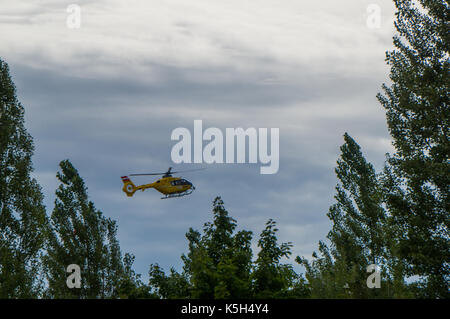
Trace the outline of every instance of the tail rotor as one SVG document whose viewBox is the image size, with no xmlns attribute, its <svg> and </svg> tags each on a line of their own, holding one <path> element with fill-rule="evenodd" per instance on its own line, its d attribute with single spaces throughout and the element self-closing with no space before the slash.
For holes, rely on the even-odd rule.
<svg viewBox="0 0 450 319">
<path fill-rule="evenodd" d="M 127 177 L 129 176 L 122 176 L 121 178 L 124 185 L 122 189 L 126 194 L 129 197 L 133 196 L 137 189 L 133 182 Z"/>
</svg>

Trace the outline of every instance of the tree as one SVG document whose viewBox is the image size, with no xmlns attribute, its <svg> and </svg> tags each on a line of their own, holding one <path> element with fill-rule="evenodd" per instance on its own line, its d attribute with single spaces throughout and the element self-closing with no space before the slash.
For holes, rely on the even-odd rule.
<svg viewBox="0 0 450 319">
<path fill-rule="evenodd" d="M 387 206 L 399 228 L 397 233 L 398 243 L 398 257 L 408 262 L 408 276 L 419 275 L 423 280 L 425 297 L 448 297 L 450 277 L 449 188 L 450 168 L 449 153 L 450 149 L 449 134 L 449 61 L 450 32 L 449 28 L 450 12 L 448 1 L 442 0 L 394 0 L 397 9 L 395 26 L 398 33 L 393 40 L 395 49 L 386 53 L 386 61 L 391 67 L 390 78 L 392 82 L 391 86 L 383 85 L 385 95 L 378 94 L 378 98 L 386 111 L 387 123 L 396 151 L 394 155 L 388 158 L 386 197 Z"/>
<path fill-rule="evenodd" d="M 383 205 L 383 194 L 381 184 L 372 165 L 366 161 L 357 143 L 346 133 L 344 137 L 345 142 L 341 147 L 341 155 L 337 162 L 336 174 L 340 182 L 336 187 L 336 204 L 331 206 L 327 215 L 332 222 L 332 228 L 327 237 L 331 243 L 331 249 L 323 242 L 319 243 L 320 258 L 314 253 L 315 259 L 311 265 L 305 258 L 297 258 L 298 262 L 306 266 L 306 277 L 311 285 L 313 297 L 334 298 L 341 298 L 352 297 L 357 298 L 392 297 L 388 290 L 394 275 L 396 281 L 403 284 L 404 274 L 398 271 L 400 268 L 399 264 L 393 264 L 391 258 L 390 236 L 391 230 L 387 221 L 388 217 Z M 384 279 L 381 289 L 368 289 L 366 282 L 368 276 L 367 267 L 372 264 L 377 265 L 381 270 L 381 274 Z M 397 271 L 391 271 L 395 266 Z"/>
<path fill-rule="evenodd" d="M 51 229 L 48 236 L 47 254 L 44 258 L 47 271 L 48 287 L 47 297 L 58 298 L 119 298 L 119 287 L 123 284 L 127 274 L 133 274 L 130 270 L 125 269 L 121 255 L 119 244 L 116 238 L 117 226 L 116 222 L 109 218 L 105 218 L 101 212 L 95 208 L 94 204 L 88 200 L 87 189 L 78 172 L 69 161 L 65 160 L 60 163 L 61 172 L 57 172 L 57 178 L 61 183 L 56 192 L 55 206 L 51 216 Z M 82 285 L 80 289 L 75 288 L 69 289 L 66 284 L 67 276 L 66 269 L 71 263 L 79 266 L 81 270 Z M 132 257 L 126 256 L 129 269 L 131 267 Z M 128 277 L 128 283 L 133 282 L 133 278 Z"/>
<path fill-rule="evenodd" d="M 124 270 L 124 274 L 121 279 L 119 285 L 118 292 L 120 299 L 155 299 L 159 297 L 157 295 L 150 292 L 150 287 L 144 284 L 141 280 L 141 274 L 136 274 L 133 269 L 133 265 L 135 257 L 127 252 L 123 258 Z"/>
<path fill-rule="evenodd" d="M 149 285 L 155 289 L 154 295 L 164 299 L 182 299 L 190 297 L 190 285 L 185 273 L 180 274 L 173 268 L 171 268 L 169 276 L 166 276 L 163 269 L 157 264 L 154 265 L 152 264 L 149 271 Z"/>
<path fill-rule="evenodd" d="M 149 282 L 152 292 L 160 298 L 181 298 L 212 299 L 239 298 L 304 298 L 310 295 L 304 278 L 293 270 L 292 265 L 280 264 L 280 258 L 290 256 L 291 243 L 283 243 L 278 246 L 276 223 L 270 219 L 262 233 L 258 244 L 261 250 L 255 263 L 251 262 L 253 254 L 251 248 L 252 232 L 244 230 L 236 232 L 237 223 L 228 213 L 221 198 L 217 196 L 213 203 L 213 222 L 204 223 L 203 234 L 191 228 L 186 234 L 188 241 L 188 255 L 181 255 L 184 264 L 182 274 L 172 268 L 168 276 L 158 264 L 150 265 Z"/>
<path fill-rule="evenodd" d="M 304 297 L 308 295 L 308 290 L 302 290 L 304 283 L 302 277 L 297 275 L 290 264 L 280 264 L 281 258 L 291 256 L 291 251 L 292 243 L 284 243 L 278 245 L 276 234 L 278 230 L 276 227 L 276 222 L 271 219 L 266 223 L 266 227 L 261 234 L 257 245 L 261 249 L 255 262 L 254 271 L 252 272 L 253 286 L 253 295 L 257 298 L 273 298 L 296 297 Z M 292 291 L 295 286 L 296 290 Z"/>
<path fill-rule="evenodd" d="M 186 236 L 189 242 L 189 251 L 187 256 L 183 255 L 182 258 L 184 262 L 184 270 L 187 274 L 192 284 L 192 289 L 191 293 L 193 298 L 248 298 L 251 292 L 250 277 L 252 252 L 251 245 L 252 232 L 244 230 L 234 233 L 237 226 L 236 221 L 228 214 L 220 197 L 216 197 L 213 204 L 213 222 L 204 224 L 204 235 L 202 236 L 196 231 L 190 229 Z"/>
<path fill-rule="evenodd" d="M 47 220 L 40 186 L 30 175 L 33 169 L 31 159 L 34 149 L 32 137 L 27 133 L 24 123 L 24 109 L 16 97 L 16 89 L 9 74 L 8 64 L 0 59 L 0 298 L 31 298 L 39 296 L 42 288 L 42 270 L 40 258 L 43 252 Z"/>
<path fill-rule="evenodd" d="M 249 298 L 251 294 L 251 286 L 250 275 L 252 264 L 251 238 L 252 233 L 244 230 L 235 232 L 237 225 L 235 220 L 228 214 L 220 197 L 216 197 L 213 204 L 213 222 L 204 224 L 203 234 L 190 228 L 186 235 L 188 242 L 188 255 L 182 255 L 184 266 L 181 275 L 173 269 L 168 277 L 157 264 L 150 266 L 150 287 L 162 298 Z"/>
</svg>

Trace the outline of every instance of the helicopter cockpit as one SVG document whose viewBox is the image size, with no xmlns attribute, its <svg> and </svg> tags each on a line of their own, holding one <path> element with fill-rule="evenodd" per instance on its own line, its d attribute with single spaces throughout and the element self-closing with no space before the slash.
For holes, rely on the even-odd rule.
<svg viewBox="0 0 450 319">
<path fill-rule="evenodd" d="M 191 185 L 193 184 L 188 181 L 184 179 L 178 179 L 180 180 L 175 180 L 170 183 L 174 186 L 183 185 L 189 185 L 193 186 Z"/>
</svg>

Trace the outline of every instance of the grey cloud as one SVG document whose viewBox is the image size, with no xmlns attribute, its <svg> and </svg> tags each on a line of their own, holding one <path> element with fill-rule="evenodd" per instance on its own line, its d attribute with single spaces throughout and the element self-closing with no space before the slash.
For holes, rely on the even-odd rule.
<svg viewBox="0 0 450 319">
<path fill-rule="evenodd" d="M 53 207 L 56 167 L 61 159 L 70 158 L 86 181 L 91 199 L 104 214 L 117 220 L 119 225 L 119 237 L 123 250 L 135 253 L 137 271 L 146 277 L 149 263 L 158 262 L 167 269 L 173 265 L 180 269 L 181 263 L 179 257 L 187 248 L 185 233 L 190 226 L 200 230 L 204 222 L 211 220 L 211 204 L 215 196 L 221 195 L 230 214 L 237 219 L 239 227 L 254 231 L 254 245 L 267 220 L 272 217 L 279 223 L 281 240 L 295 242 L 294 252 L 308 257 L 329 229 L 329 222 L 325 214 L 332 203 L 336 179 L 333 171 L 344 131 L 348 131 L 361 144 L 368 159 L 381 166 L 384 155 L 382 140 L 388 138 L 383 111 L 374 98 L 386 76 L 378 70 L 385 56 L 367 66 L 366 55 L 372 57 L 373 53 L 361 46 L 351 46 L 367 41 L 382 52 L 386 34 L 347 43 L 332 36 L 343 36 L 331 29 L 329 39 L 315 39 L 313 35 L 327 33 L 317 28 L 309 28 L 301 40 L 312 39 L 327 50 L 312 58 L 311 47 L 289 46 L 289 40 L 279 40 L 287 47 L 271 47 L 272 43 L 264 43 L 264 33 L 254 40 L 247 31 L 231 36 L 219 28 L 210 32 L 208 27 L 217 27 L 207 17 L 189 20 L 174 19 L 175 26 L 187 34 L 203 36 L 220 52 L 198 51 L 196 45 L 188 42 L 186 50 L 176 50 L 166 59 L 151 54 L 153 48 L 166 43 L 156 41 L 145 47 L 133 47 L 138 42 L 124 42 L 125 53 L 122 57 L 113 50 L 117 48 L 108 41 L 112 38 L 120 42 L 137 30 L 120 23 L 124 31 L 107 37 L 101 27 L 103 20 L 87 25 L 86 37 L 105 40 L 104 48 L 74 34 L 52 32 L 39 46 L 30 46 L 25 51 L 19 43 L 2 53 L 10 65 L 20 99 L 26 109 L 26 124 L 35 140 L 36 150 L 34 158 L 35 174 L 43 187 L 49 212 Z M 139 192 L 131 199 L 122 194 L 120 176 L 130 173 L 160 171 L 172 165 L 170 151 L 174 142 L 170 140 L 171 130 L 180 126 L 192 129 L 193 119 L 204 119 L 204 127 L 215 126 L 220 128 L 245 126 L 280 127 L 280 169 L 277 175 L 264 176 L 259 174 L 259 164 L 202 165 L 209 168 L 205 171 L 181 175 L 196 184 L 197 190 L 188 197 L 160 201 L 160 194 L 151 190 Z M 74 43 L 66 43 L 70 49 L 52 47 L 52 42 L 65 37 L 73 37 Z M 202 64 L 195 60 L 196 54 L 212 55 Z M 257 26 L 267 27 L 264 19 L 251 21 L 255 31 Z M 266 38 L 277 42 L 278 30 Z M 353 50 L 366 54 L 355 61 Z M 135 178 L 136 183 L 148 182 L 146 178 Z M 196 165 L 185 164 L 177 168 L 190 168 Z M 98 72 L 97 66 L 112 72 Z M 180 63 L 177 58 L 186 56 Z M 286 33 L 294 31 L 286 27 Z"/>
</svg>

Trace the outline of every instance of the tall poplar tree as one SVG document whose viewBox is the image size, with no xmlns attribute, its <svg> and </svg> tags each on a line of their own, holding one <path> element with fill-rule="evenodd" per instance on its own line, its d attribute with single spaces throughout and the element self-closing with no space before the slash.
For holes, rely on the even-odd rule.
<svg viewBox="0 0 450 319">
<path fill-rule="evenodd" d="M 116 238 L 117 226 L 114 220 L 104 217 L 101 211 L 97 210 L 92 202 L 88 200 L 87 189 L 78 172 L 69 161 L 65 160 L 60 163 L 61 172 L 57 172 L 57 177 L 61 184 L 56 191 L 55 207 L 51 215 L 51 230 L 49 236 L 47 249 L 48 253 L 45 257 L 45 264 L 47 269 L 48 289 L 47 296 L 51 298 L 118 298 L 121 293 L 121 284 L 133 282 L 132 278 L 126 281 L 124 277 L 127 273 L 132 274 L 124 265 L 119 244 Z M 79 265 L 81 272 L 81 288 L 69 288 L 65 282 L 69 275 L 66 271 L 67 267 L 72 264 Z"/>
<path fill-rule="evenodd" d="M 394 0 L 397 9 L 395 26 L 398 33 L 393 39 L 395 49 L 387 53 L 387 62 L 391 69 L 390 75 L 391 85 L 383 85 L 384 95 L 379 93 L 378 97 L 386 112 L 388 126 L 396 151 L 389 159 L 387 191 L 387 206 L 399 228 L 397 233 L 398 241 L 398 256 L 408 263 L 408 275 L 422 277 L 424 297 L 448 297 L 450 277 L 450 238 L 449 191 L 450 173 L 449 110 L 450 20 L 450 9 L 448 0 Z"/>
<path fill-rule="evenodd" d="M 344 137 L 345 142 L 341 147 L 341 155 L 337 162 L 335 171 L 340 183 L 336 187 L 335 204 L 331 206 L 327 215 L 332 222 L 332 228 L 327 237 L 331 243 L 330 248 L 323 242 L 319 243 L 320 258 L 315 252 L 312 264 L 304 258 L 296 259 L 306 267 L 306 276 L 311 286 L 313 297 L 328 298 L 356 298 L 389 297 L 395 296 L 392 289 L 393 273 L 391 269 L 390 227 L 387 221 L 387 214 L 383 206 L 383 195 L 381 183 L 372 165 L 366 161 L 357 143 L 346 133 Z M 380 269 L 382 279 L 381 288 L 368 289 L 367 284 L 367 267 L 372 264 L 377 265 Z M 403 284 L 403 273 L 399 273 L 397 280 Z"/>
<path fill-rule="evenodd" d="M 42 287 L 40 279 L 42 274 L 40 258 L 42 254 L 45 239 L 46 217 L 45 209 L 42 203 L 43 197 L 40 186 L 31 175 L 33 169 L 31 159 L 34 149 L 32 138 L 25 128 L 24 117 L 24 108 L 17 99 L 15 86 L 11 78 L 7 63 L 0 59 L 0 298 L 30 298 L 39 296 Z"/>
</svg>

